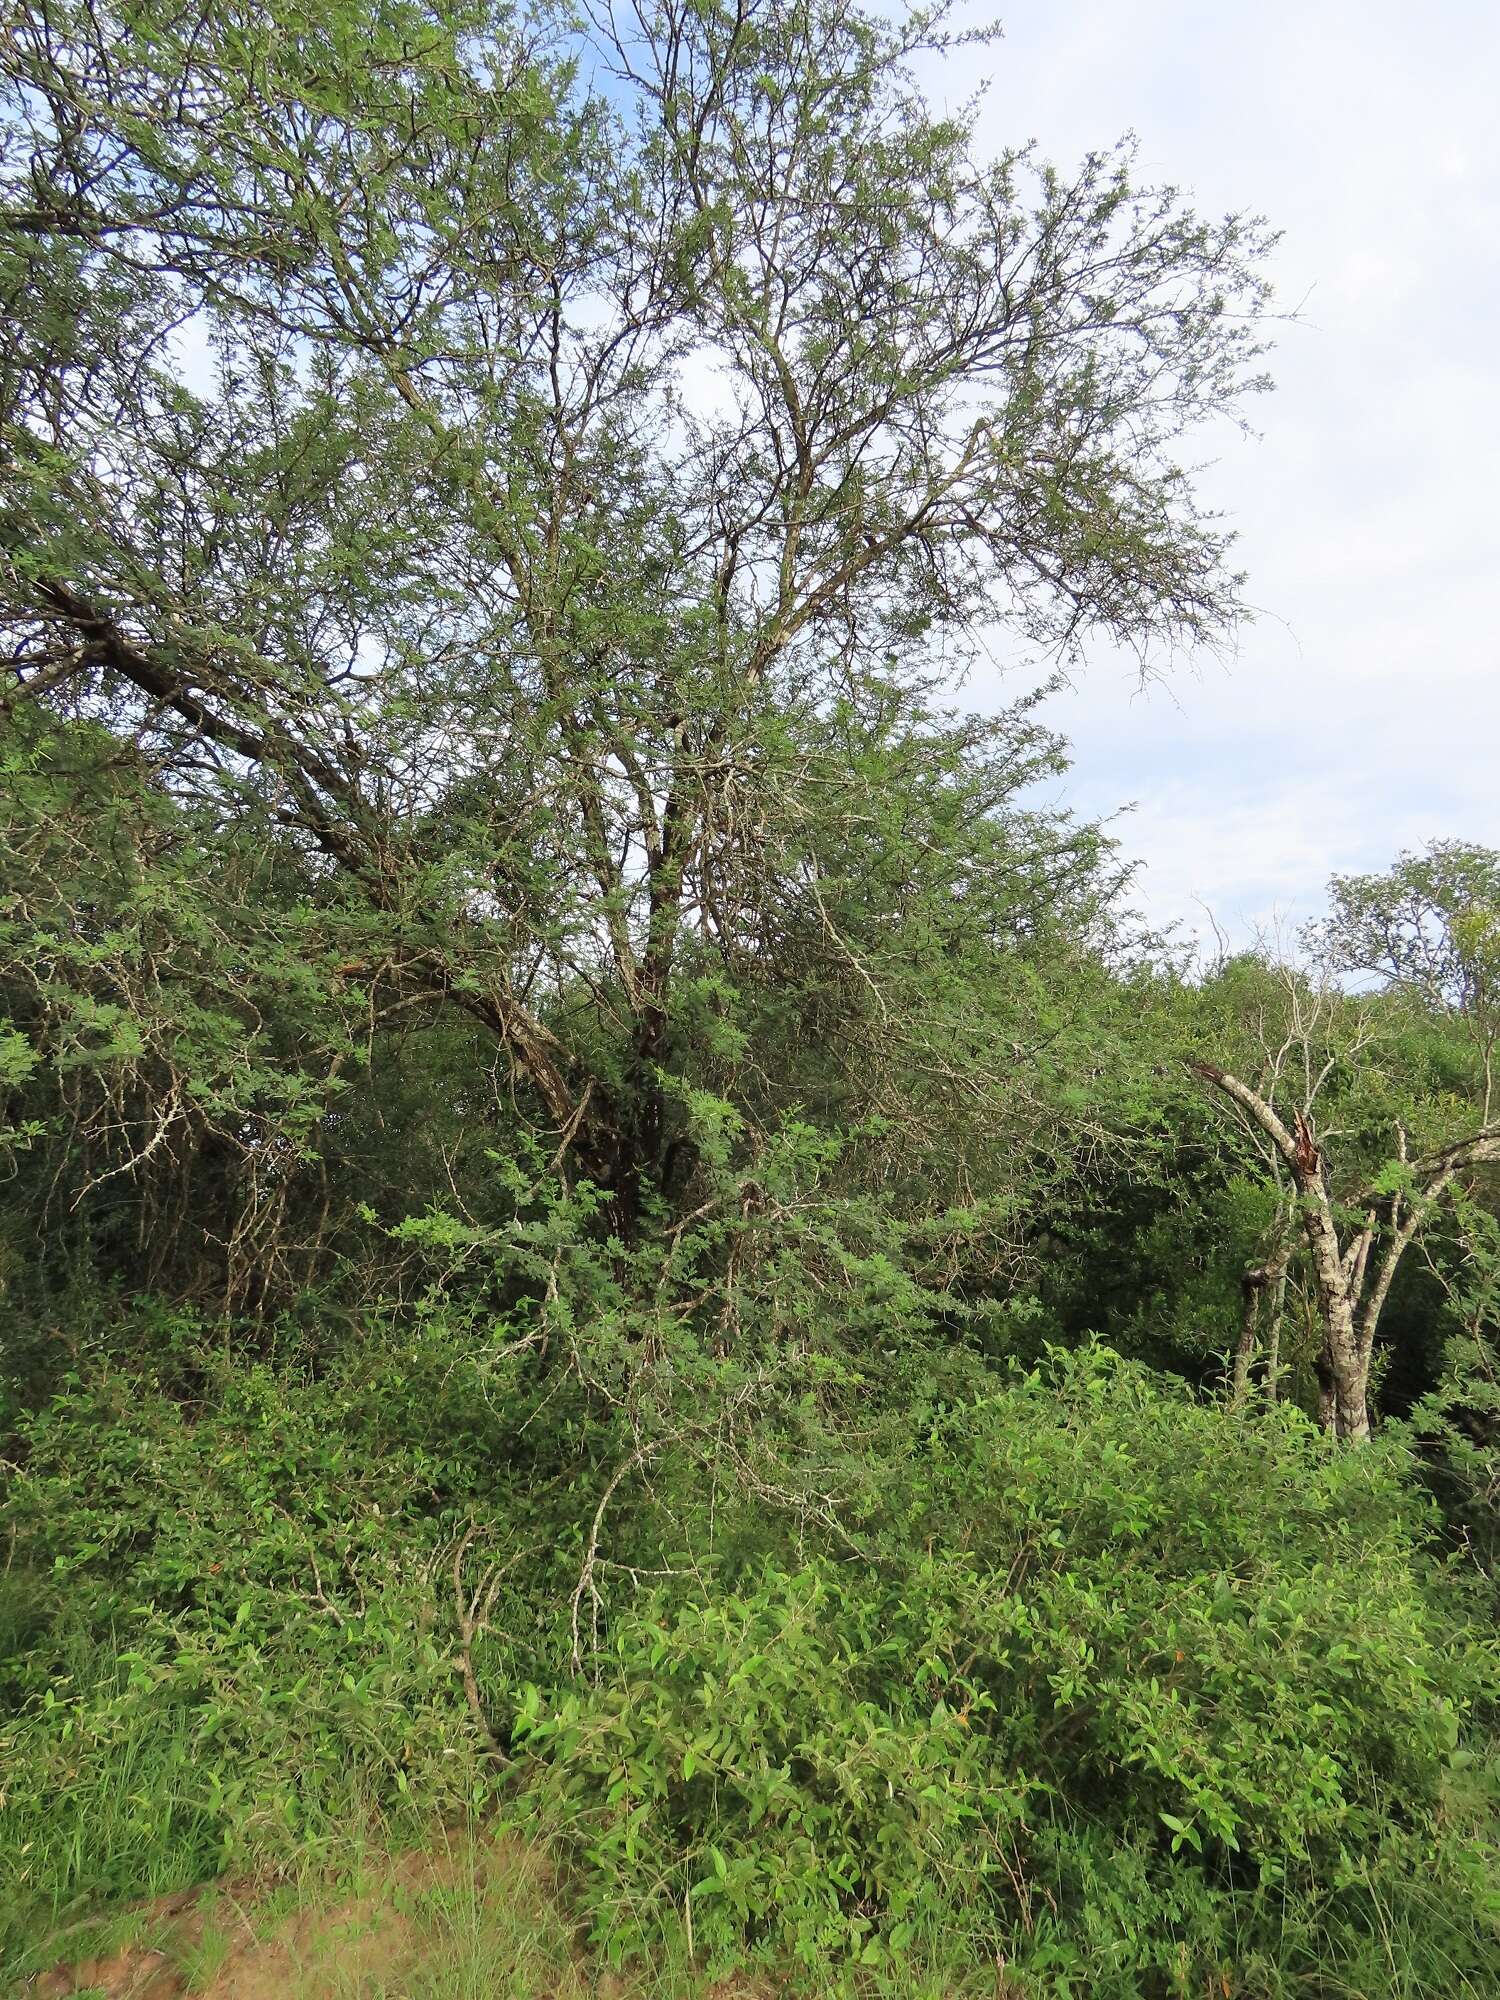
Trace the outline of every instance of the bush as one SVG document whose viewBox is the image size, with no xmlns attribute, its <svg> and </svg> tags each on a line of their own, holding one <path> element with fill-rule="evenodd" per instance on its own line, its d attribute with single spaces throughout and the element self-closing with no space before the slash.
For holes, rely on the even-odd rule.
<svg viewBox="0 0 1500 2000">
<path fill-rule="evenodd" d="M 393 1817 L 418 1837 L 483 1792 L 476 1729 L 455 1670 L 451 1570 L 462 1536 L 472 1565 L 530 1526 L 532 1511 L 495 1462 L 509 1420 L 492 1415 L 467 1333 L 419 1320 L 399 1345 L 374 1336 L 318 1375 L 230 1354 L 189 1316 L 141 1313 L 69 1377 L 47 1406 L 20 1422 L 9 1448 L 18 1461 L 0 1513 L 0 1545 L 12 1553 L 0 1600 L 0 1875 L 17 1886 L 0 1920 L 0 1949 L 41 1930 L 71 1908 L 154 1893 L 243 1865 L 303 1861 L 377 1817 Z M 558 1597 L 563 1569 L 537 1566 L 527 1583 Z M 526 1603 L 508 1625 L 523 1635 L 535 1619 Z"/>
<path fill-rule="evenodd" d="M 229 1355 L 185 1316 L 142 1316 L 18 1427 L 0 1533 L 12 1553 L 0 1599 L 0 1869 L 17 1885 L 0 1945 L 33 1942 L 62 1916 L 250 1865 L 304 1866 L 368 1830 L 425 1840 L 442 1819 L 497 1805 L 546 1842 L 597 1943 L 613 1960 L 674 1961 L 685 1943 L 714 1976 L 737 1964 L 798 1968 L 806 1990 L 956 1995 L 1003 1964 L 1016 1993 L 1037 1996 L 1487 1996 L 1500 1988 L 1490 1769 L 1483 1756 L 1497 1651 L 1456 1576 L 1429 1551 L 1432 1520 L 1398 1448 L 1337 1453 L 1294 1411 L 1236 1422 L 1098 1349 L 959 1397 L 955 1370 L 910 1385 L 920 1420 L 872 1397 L 859 1439 L 824 1437 L 826 1462 L 859 1465 L 840 1511 L 809 1503 L 817 1441 L 805 1410 L 779 1448 L 799 1469 L 800 1505 L 664 1446 L 646 1476 L 621 1483 L 602 1528 L 600 1653 L 572 1674 L 569 1605 L 589 1522 L 629 1442 L 588 1420 L 564 1378 L 527 1381 L 469 1326 L 436 1312 L 378 1328 L 313 1370 Z M 472 1658 L 488 1716 L 515 1758 L 507 1775 L 488 1762 L 457 1668 L 453 1562 L 496 1585 Z M 548 1456 L 530 1415 L 548 1398 Z M 773 1468 L 778 1440 L 766 1431 L 755 1462 Z"/>
<path fill-rule="evenodd" d="M 597 1935 L 618 1954 L 642 1952 L 686 1915 L 711 1962 L 853 1962 L 900 1994 L 953 1960 L 1007 1962 L 1029 1991 L 1092 1996 L 1225 1992 L 1422 1991 L 1423 1965 L 1445 1965 L 1444 1990 L 1489 1994 L 1500 1980 L 1500 1943 L 1479 1783 L 1464 1737 L 1494 1692 L 1495 1648 L 1464 1633 L 1457 1585 L 1424 1553 L 1428 1523 L 1393 1454 L 1337 1454 L 1295 1413 L 1277 1411 L 1242 1426 L 1157 1386 L 1145 1372 L 1095 1350 L 944 1416 L 887 1465 L 883 1495 L 848 1548 L 766 1563 L 703 1592 L 669 1579 L 619 1609 L 595 1686 L 527 1690 L 515 1728 L 540 1763 L 532 1807 L 580 1868 Z M 1381 1939 L 1402 1938 L 1410 1966 L 1392 1968 Z"/>
</svg>

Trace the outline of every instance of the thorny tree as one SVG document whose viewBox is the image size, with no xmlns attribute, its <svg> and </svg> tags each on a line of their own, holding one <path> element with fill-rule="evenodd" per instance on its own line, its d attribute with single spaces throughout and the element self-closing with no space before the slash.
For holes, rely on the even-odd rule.
<svg viewBox="0 0 1500 2000">
<path fill-rule="evenodd" d="M 841 0 L 677 0 L 575 20 L 472 0 L 340 0 L 312 13 L 275 4 L 29 0 L 6 33 L 0 169 L 0 281 L 10 333 L 0 365 L 0 550 L 10 709 L 105 724 L 153 785 L 190 804 L 203 838 L 291 844 L 368 919 L 362 956 L 337 968 L 377 1013 L 418 1002 L 462 1008 L 494 1039 L 519 1113 L 607 1197 L 626 1239 L 653 1201 L 689 1210 L 701 1156 L 680 1081 L 698 1074 L 753 1119 L 759 1082 L 729 1020 L 740 995 L 802 982 L 846 1073 L 845 1108 L 901 1054 L 985 1131 L 1007 1089 L 956 977 L 935 996 L 912 968 L 1003 953 L 1079 894 L 1094 860 L 1087 837 L 1022 815 L 1014 794 L 1054 752 L 1021 712 L 988 724 L 945 721 L 930 696 L 986 624 L 1034 651 L 1068 654 L 1097 632 L 1142 648 L 1217 635 L 1237 613 L 1224 535 L 1196 504 L 1180 441 L 1256 385 L 1265 231 L 1253 220 L 1199 220 L 1172 191 L 1138 188 L 1127 148 L 1059 176 L 1022 152 L 976 160 L 972 115 L 933 116 L 909 81 L 913 56 L 951 43 L 940 12 L 889 21 Z"/>
</svg>

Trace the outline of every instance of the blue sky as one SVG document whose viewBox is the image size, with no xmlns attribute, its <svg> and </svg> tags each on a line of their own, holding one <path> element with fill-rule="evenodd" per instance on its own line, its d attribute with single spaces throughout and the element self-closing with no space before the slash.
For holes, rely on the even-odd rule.
<svg viewBox="0 0 1500 2000">
<path fill-rule="evenodd" d="M 1274 270 L 1280 307 L 1300 307 L 1300 323 L 1281 328 L 1272 365 L 1279 389 L 1250 407 L 1259 438 L 1216 438 L 1202 487 L 1240 533 L 1238 554 L 1258 616 L 1230 659 L 1177 668 L 1166 688 L 1137 692 L 1133 663 L 1098 652 L 1049 714 L 1074 745 L 1075 767 L 1057 795 L 1091 815 L 1136 803 L 1117 831 L 1144 864 L 1137 899 L 1155 920 L 1180 919 L 1204 934 L 1204 904 L 1235 942 L 1316 913 L 1330 872 L 1383 866 L 1400 849 L 1442 835 L 1500 844 L 1500 630 L 1493 605 L 1500 571 L 1500 6 L 1449 0 L 1427 7 L 1284 0 L 1249 8 L 1136 0 L 1014 0 L 999 9 L 1006 40 L 927 82 L 934 98 L 968 96 L 979 67 L 992 79 L 980 129 L 989 149 L 1032 137 L 1059 165 L 1134 128 L 1145 173 L 1188 189 L 1204 210 L 1257 209 L 1285 232 Z M 998 678 L 978 675 L 968 698 L 1000 701 Z"/>
</svg>

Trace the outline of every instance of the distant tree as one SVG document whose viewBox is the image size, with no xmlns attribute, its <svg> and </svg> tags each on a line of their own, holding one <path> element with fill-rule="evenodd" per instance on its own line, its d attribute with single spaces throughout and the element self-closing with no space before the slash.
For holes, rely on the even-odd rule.
<svg viewBox="0 0 1500 2000">
<path fill-rule="evenodd" d="M 1330 885 L 1330 917 L 1308 928 L 1308 940 L 1324 964 L 1336 975 L 1366 975 L 1442 1016 L 1459 1022 L 1478 1059 L 1480 1118 L 1488 1123 L 1495 1105 L 1495 1056 L 1500 1037 L 1500 852 L 1476 844 L 1435 840 L 1420 854 L 1404 853 L 1385 874 L 1335 875 Z"/>
</svg>

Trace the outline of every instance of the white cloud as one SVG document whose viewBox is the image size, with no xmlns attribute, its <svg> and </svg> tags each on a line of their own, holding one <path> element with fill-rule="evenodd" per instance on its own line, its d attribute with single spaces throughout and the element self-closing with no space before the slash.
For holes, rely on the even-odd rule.
<svg viewBox="0 0 1500 2000">
<path fill-rule="evenodd" d="M 1137 693 L 1121 662 L 1101 656 L 1050 712 L 1075 745 L 1077 765 L 1064 793 L 1089 812 L 1139 800 L 1121 834 L 1147 865 L 1142 886 L 1153 917 L 1192 916 L 1197 895 L 1241 938 L 1279 908 L 1312 914 L 1331 871 L 1383 865 L 1400 847 L 1445 834 L 1500 844 L 1500 636 L 1491 601 L 1500 571 L 1500 361 L 1500 135 L 1491 98 L 1500 50 L 1500 9 L 1466 0 L 1420 16 L 1406 5 L 1278 0 L 1251 13 L 1156 0 L 1066 6 L 1015 0 L 988 66 L 995 80 L 982 131 L 991 148 L 1031 136 L 1061 162 L 1135 127 L 1147 171 L 1191 190 L 1205 209 L 1261 209 L 1286 232 L 1275 269 L 1281 301 L 1303 305 L 1303 324 L 1285 329 L 1274 365 L 1280 392 L 1253 409 L 1262 439 L 1224 446 L 1203 484 L 1240 532 L 1239 561 L 1261 615 L 1228 673 L 1213 664 L 1174 681 L 1175 700 Z"/>
</svg>

